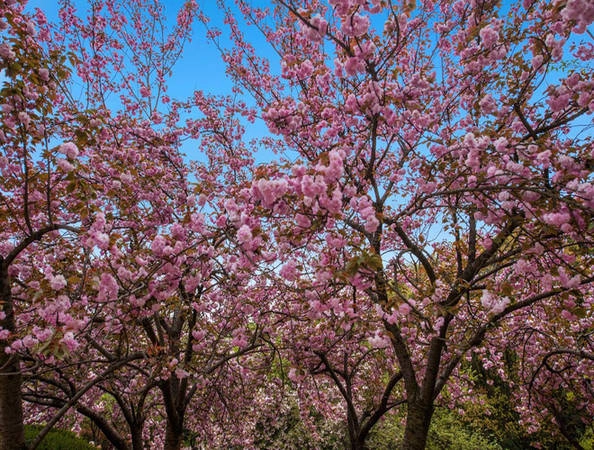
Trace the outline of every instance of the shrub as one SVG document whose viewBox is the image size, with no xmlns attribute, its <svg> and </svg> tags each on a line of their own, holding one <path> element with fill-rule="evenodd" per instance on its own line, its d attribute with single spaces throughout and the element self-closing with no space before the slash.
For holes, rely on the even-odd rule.
<svg viewBox="0 0 594 450">
<path fill-rule="evenodd" d="M 442 450 L 446 449 L 465 450 L 501 450 L 502 447 L 478 430 L 461 423 L 457 414 L 444 408 L 437 408 L 429 431 L 426 450 Z M 402 415 L 394 414 L 386 417 L 371 433 L 367 444 L 370 450 L 396 450 L 400 448 L 403 436 Z"/>
<path fill-rule="evenodd" d="M 55 429 L 49 432 L 37 448 L 37 450 L 95 450 L 98 449 L 83 439 L 79 438 L 76 434 L 70 431 Z M 25 439 L 28 445 L 32 442 L 43 427 L 39 425 L 27 425 L 25 428 Z"/>
</svg>

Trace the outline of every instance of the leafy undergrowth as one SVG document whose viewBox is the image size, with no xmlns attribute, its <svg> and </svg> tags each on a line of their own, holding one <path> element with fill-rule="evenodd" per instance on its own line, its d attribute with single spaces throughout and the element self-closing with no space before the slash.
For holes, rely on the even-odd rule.
<svg viewBox="0 0 594 450">
<path fill-rule="evenodd" d="M 96 450 L 97 447 L 95 447 L 83 439 L 76 436 L 76 434 L 70 431 L 56 429 L 50 431 L 37 448 L 37 450 Z M 38 425 L 29 425 L 25 427 L 25 439 L 28 445 L 32 442 L 43 427 Z"/>
</svg>

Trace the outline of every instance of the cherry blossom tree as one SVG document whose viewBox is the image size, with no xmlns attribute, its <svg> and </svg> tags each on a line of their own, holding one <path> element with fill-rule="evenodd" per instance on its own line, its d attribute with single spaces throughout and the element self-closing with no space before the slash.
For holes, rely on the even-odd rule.
<svg viewBox="0 0 594 450">
<path fill-rule="evenodd" d="M 340 0 L 298 2 L 279 0 L 260 9 L 242 1 L 236 2 L 244 20 L 257 26 L 280 59 L 280 75 L 250 43 L 230 8 L 226 19 L 235 45 L 224 53 L 230 75 L 256 100 L 271 131 L 284 140 L 285 158 L 278 163 L 260 167 L 246 199 L 267 219 L 268 227 L 244 231 L 247 236 L 269 235 L 285 256 L 279 282 L 291 287 L 305 278 L 325 287 L 320 298 L 308 284 L 294 300 L 313 329 L 302 344 L 311 347 L 333 330 L 310 318 L 336 307 L 348 316 L 352 303 L 370 311 L 376 308 L 377 333 L 388 337 L 397 361 L 398 385 L 406 400 L 406 425 L 402 448 L 423 449 L 435 403 L 445 396 L 456 397 L 460 386 L 450 382 L 463 361 L 477 351 L 497 364 L 496 354 L 506 347 L 505 339 L 527 323 L 544 323 L 560 332 L 568 327 L 584 338 L 592 317 L 592 136 L 592 76 L 591 7 L 576 1 L 527 1 L 512 5 L 495 2 L 410 2 Z M 329 293 L 345 280 L 355 294 L 343 296 L 335 306 Z M 583 357 L 577 339 L 564 355 L 578 357 L 591 371 L 591 360 Z M 556 351 L 550 342 L 540 355 L 550 362 Z M 335 363 L 326 363 L 321 359 L 331 378 L 336 378 Z M 299 251 L 311 255 L 315 262 L 299 263 Z M 362 318 L 354 313 L 351 323 L 358 324 Z M 335 382 L 339 391 L 345 380 Z"/>
<path fill-rule="evenodd" d="M 1 338 L 0 369 L 2 378 L 0 401 L 0 448 L 23 448 L 21 388 L 21 362 L 19 350 L 52 344 L 57 352 L 73 346 L 73 336 L 80 324 L 69 314 L 52 330 L 41 327 L 28 327 L 31 332 L 22 333 L 21 324 L 32 319 L 32 311 L 41 300 L 44 286 L 56 292 L 67 284 L 65 277 L 46 265 L 47 258 L 57 261 L 66 256 L 74 266 L 81 258 L 73 241 L 86 210 L 88 183 L 73 174 L 74 169 L 83 166 L 75 129 L 85 122 L 85 114 L 74 109 L 61 90 L 69 76 L 65 63 L 66 55 L 46 52 L 40 44 L 46 40 L 46 35 L 38 34 L 33 18 L 22 14 L 22 4 L 15 2 L 5 2 L 0 6 L 2 29 L 2 68 L 5 79 L 2 88 L 2 153 L 0 165 L 2 183 L 0 210 L 2 221 L 0 260 L 1 311 L 0 316 Z M 25 299 L 19 294 L 26 283 L 38 294 Z M 52 295 L 47 298 L 47 308 L 68 300 Z"/>
<path fill-rule="evenodd" d="M 240 140 L 243 129 L 234 115 L 246 110 L 231 99 L 218 99 L 196 92 L 186 102 L 168 98 L 166 82 L 186 40 L 196 11 L 194 2 L 185 2 L 171 31 L 167 25 L 162 7 L 156 2 L 92 2 L 80 12 L 71 1 L 61 3 L 59 25 L 48 23 L 41 10 L 27 15 L 19 1 L 3 5 L 4 42 L 2 59 L 7 78 L 3 92 L 3 166 L 2 216 L 7 224 L 3 229 L 2 289 L 2 376 L 11 382 L 2 384 L 0 448 L 23 448 L 21 386 L 24 377 L 24 399 L 38 406 L 27 411 L 27 419 L 48 422 L 33 446 L 60 420 L 81 420 L 71 414 L 75 412 L 91 420 L 116 448 L 143 448 L 146 442 L 161 443 L 164 448 L 181 448 L 188 407 L 195 402 L 210 405 L 191 425 L 208 429 L 214 415 L 224 416 L 245 371 L 258 365 L 249 354 L 258 348 L 259 327 L 253 316 L 263 291 L 246 285 L 251 279 L 240 271 L 256 262 L 243 262 L 234 250 L 244 242 L 242 223 L 227 223 L 224 198 L 252 161 L 247 148 Z M 205 161 L 188 167 L 179 150 L 183 140 L 200 138 Z M 181 118 L 193 111 L 192 119 Z"/>
<path fill-rule="evenodd" d="M 567 296 L 560 299 L 570 306 L 559 316 L 550 304 L 538 309 L 536 318 L 525 316 L 519 317 L 513 328 L 508 330 L 505 337 L 507 344 L 506 354 L 511 355 L 519 364 L 512 365 L 495 362 L 502 357 L 502 351 L 495 353 L 493 348 L 484 349 L 489 355 L 488 369 L 513 386 L 514 397 L 521 406 L 519 412 L 528 430 L 537 431 L 547 424 L 552 424 L 575 447 L 589 422 L 590 411 L 589 404 L 592 394 L 591 380 L 592 376 L 592 363 L 591 316 L 584 305 L 583 298 L 579 294 L 575 298 Z M 507 331 L 501 328 L 500 333 Z"/>
<path fill-rule="evenodd" d="M 592 416 L 592 213 L 594 209 L 592 118 L 594 112 L 592 7 L 578 0 L 525 1 L 511 5 L 492 1 L 396 3 L 390 0 L 278 0 L 270 2 L 219 1 L 228 34 L 216 29 L 191 1 L 184 2 L 171 26 L 159 1 L 91 2 L 85 7 L 62 0 L 58 24 L 49 24 L 41 11 L 26 14 L 23 2 L 0 3 L 2 88 L 0 230 L 0 449 L 24 448 L 22 398 L 34 405 L 24 416 L 48 424 L 34 446 L 53 425 L 90 419 L 116 448 L 142 448 L 147 442 L 178 450 L 185 436 L 220 447 L 255 445 L 260 424 L 274 421 L 274 409 L 290 400 L 300 405 L 302 421 L 316 433 L 312 410 L 334 423 L 343 416 L 351 449 L 364 449 L 369 432 L 386 414 L 402 407 L 406 418 L 402 448 L 424 449 L 435 404 L 459 404 L 470 396 L 462 365 L 473 357 L 511 384 L 527 427 L 552 417 L 570 442 L 575 439 L 559 411 L 569 391 L 582 417 Z M 237 85 L 227 98 L 191 91 L 186 99 L 170 99 L 167 86 L 195 18 L 201 18 Z M 245 142 L 245 130 L 259 116 L 272 133 L 258 143 Z M 255 28 L 268 41 L 270 53 L 255 50 L 245 32 Z M 522 365 L 513 375 L 503 372 L 503 351 L 512 352 Z M 254 155 L 263 148 L 278 156 L 274 162 L 256 165 Z M 190 163 L 181 152 L 184 143 L 195 143 L 201 154 Z"/>
</svg>

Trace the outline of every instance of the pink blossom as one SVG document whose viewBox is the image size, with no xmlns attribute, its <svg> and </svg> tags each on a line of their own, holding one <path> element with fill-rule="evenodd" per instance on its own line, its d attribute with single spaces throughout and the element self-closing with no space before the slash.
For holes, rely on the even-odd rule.
<svg viewBox="0 0 594 450">
<path fill-rule="evenodd" d="M 390 342 L 388 338 L 376 331 L 377 332 L 373 335 L 367 338 L 368 341 L 370 345 L 374 348 L 380 349 L 383 348 L 387 348 L 390 344 Z"/>
<path fill-rule="evenodd" d="M 103 212 L 99 212 L 95 215 L 95 219 L 93 223 L 92 228 L 98 230 L 104 230 L 104 229 L 106 225 L 106 220 L 105 215 Z"/>
<path fill-rule="evenodd" d="M 164 254 L 165 249 L 167 246 L 167 242 L 165 238 L 161 235 L 157 235 L 153 240 L 151 244 L 151 249 L 155 255 L 160 256 Z"/>
<path fill-rule="evenodd" d="M 299 275 L 297 267 L 296 261 L 291 259 L 282 266 L 280 271 L 280 275 L 289 281 L 293 281 L 297 279 Z"/>
<path fill-rule="evenodd" d="M 58 148 L 59 152 L 65 155 L 68 159 L 72 159 L 76 158 L 79 154 L 79 150 L 77 146 L 72 142 L 67 142 L 63 144 Z"/>
<path fill-rule="evenodd" d="M 319 177 L 315 179 L 310 176 L 306 175 L 301 179 L 301 188 L 304 195 L 312 198 L 324 192 L 326 188 L 326 185 Z"/>
<path fill-rule="evenodd" d="M 103 232 L 95 230 L 91 230 L 89 233 L 89 237 L 87 243 L 90 247 L 95 246 L 102 250 L 106 250 L 108 248 L 110 241 L 109 235 Z"/>
<path fill-rule="evenodd" d="M 356 75 L 360 73 L 364 72 L 365 68 L 364 60 L 361 58 L 356 56 L 348 58 L 344 66 L 345 71 L 347 75 L 352 76 Z"/>
<path fill-rule="evenodd" d="M 252 191 L 257 198 L 260 199 L 265 207 L 271 207 L 276 201 L 278 199 L 287 193 L 288 189 L 288 183 L 286 179 L 268 180 L 264 179 L 260 179 L 253 182 Z"/>
<path fill-rule="evenodd" d="M 503 153 L 507 150 L 508 142 L 508 140 L 504 137 L 500 137 L 493 143 L 495 148 L 498 152 Z"/>
<path fill-rule="evenodd" d="M 573 230 L 573 228 L 571 224 L 569 223 L 565 223 L 560 226 L 560 230 L 565 233 L 571 233 Z"/>
<path fill-rule="evenodd" d="M 584 33 L 589 25 L 594 21 L 594 4 L 589 0 L 568 0 L 561 13 L 562 16 L 567 20 L 572 20 L 576 22 L 575 31 L 578 33 Z"/>
<path fill-rule="evenodd" d="M 384 319 L 390 324 L 394 324 L 398 322 L 399 315 L 399 311 L 395 309 L 389 314 L 390 315 L 384 314 Z"/>
<path fill-rule="evenodd" d="M 442 326 L 443 326 L 444 322 L 444 317 L 439 316 L 435 321 L 433 325 L 433 331 L 437 333 L 439 333 Z"/>
<path fill-rule="evenodd" d="M 2 43 L 1 45 L 0 43 L 0 57 L 6 59 L 14 59 L 16 55 L 15 53 L 10 46 L 6 43 Z"/>
<path fill-rule="evenodd" d="M 480 30 L 479 34 L 482 42 L 480 43 L 486 48 L 491 48 L 495 44 L 496 44 L 499 38 L 499 34 L 490 24 Z"/>
<path fill-rule="evenodd" d="M 335 150 L 333 150 L 328 153 L 328 159 L 329 161 L 328 166 L 319 168 L 324 173 L 327 183 L 335 182 L 337 180 L 343 175 L 344 171 L 343 161 L 344 159 L 344 152 Z"/>
<path fill-rule="evenodd" d="M 367 232 L 371 233 L 376 231 L 379 225 L 379 221 L 376 217 L 375 210 L 372 205 L 370 205 L 365 207 L 360 211 L 361 217 L 364 222 L 364 227 Z"/>
<path fill-rule="evenodd" d="M 425 193 L 429 194 L 435 192 L 437 188 L 437 183 L 428 181 L 426 182 L 422 182 L 422 180 L 419 184 L 419 187 L 422 192 Z"/>
<path fill-rule="evenodd" d="M 190 230 L 191 230 L 197 233 L 201 233 L 204 231 L 205 219 L 204 215 L 200 213 L 195 213 L 191 215 L 190 225 L 189 223 Z"/>
<path fill-rule="evenodd" d="M 65 345 L 69 352 L 73 352 L 74 351 L 79 347 L 79 343 L 78 342 L 75 338 L 74 333 L 71 331 L 67 331 L 69 332 L 66 332 L 61 340 L 61 342 Z"/>
<path fill-rule="evenodd" d="M 486 94 L 480 101 L 479 104 L 484 113 L 491 114 L 492 114 L 497 111 L 497 105 L 494 100 L 493 98 L 490 94 Z"/>
<path fill-rule="evenodd" d="M 581 284 L 581 279 L 580 275 L 575 275 L 575 276 L 567 280 L 564 286 L 565 288 L 572 289 L 578 288 Z"/>
<path fill-rule="evenodd" d="M 151 115 L 151 120 L 152 120 L 154 124 L 161 124 L 163 120 L 163 115 L 156 111 Z"/>
<path fill-rule="evenodd" d="M 329 247 L 332 248 L 339 248 L 343 247 L 346 243 L 346 240 L 341 236 L 334 236 L 330 234 L 329 233 L 326 237 L 326 241 Z"/>
<path fill-rule="evenodd" d="M 243 224 L 237 231 L 237 239 L 240 244 L 246 244 L 251 243 L 251 242 L 253 238 L 252 232 L 250 228 L 247 224 Z"/>
<path fill-rule="evenodd" d="M 34 337 L 30 335 L 26 335 L 21 341 L 25 348 L 31 348 L 37 344 L 38 344 L 39 341 Z"/>
<path fill-rule="evenodd" d="M 314 66 L 310 60 L 306 60 L 299 64 L 298 69 L 296 73 L 298 79 L 305 79 L 310 78 L 314 71 Z"/>
<path fill-rule="evenodd" d="M 227 213 L 229 218 L 231 221 L 235 221 L 239 219 L 240 208 L 237 204 L 234 199 L 226 199 L 224 202 L 224 207 Z"/>
<path fill-rule="evenodd" d="M 67 281 L 63 275 L 60 274 L 56 276 L 52 276 L 49 281 L 50 281 L 50 287 L 55 290 L 59 290 L 63 288 L 67 285 Z"/>
<path fill-rule="evenodd" d="M 320 198 L 319 202 L 322 207 L 332 214 L 335 214 L 339 212 L 342 206 L 342 194 L 340 189 L 341 188 L 337 186 L 333 191 L 331 197 L 325 197 Z"/>
<path fill-rule="evenodd" d="M 176 223 L 172 225 L 171 230 L 171 235 L 174 239 L 178 240 L 182 240 L 186 238 L 187 234 L 185 227 L 178 223 Z"/>
<path fill-rule="evenodd" d="M 336 312 L 338 312 L 342 310 L 342 300 L 336 297 L 333 297 L 328 300 L 328 302 L 329 306 Z"/>
<path fill-rule="evenodd" d="M 197 341 L 201 341 L 205 338 L 207 334 L 206 331 L 202 330 L 193 330 L 192 333 L 191 332 L 193 338 Z"/>
<path fill-rule="evenodd" d="M 507 306 L 510 302 L 510 299 L 507 297 L 500 297 L 486 290 L 483 290 L 481 301 L 482 306 L 489 312 L 494 314 L 498 314 L 502 312 Z"/>
<path fill-rule="evenodd" d="M 569 106 L 570 94 L 568 93 L 561 93 L 563 94 L 558 94 L 550 96 L 547 100 L 547 102 L 552 112 L 560 112 Z"/>
<path fill-rule="evenodd" d="M 236 347 L 243 348 L 247 346 L 248 342 L 248 340 L 244 334 L 243 330 L 239 329 L 238 329 L 233 332 L 233 338 L 230 344 Z"/>
<path fill-rule="evenodd" d="M 178 359 L 174 357 L 169 361 L 168 366 L 171 370 L 179 364 L 179 360 Z"/>
<path fill-rule="evenodd" d="M 465 163 L 474 173 L 478 172 L 480 168 L 480 154 L 478 149 L 476 148 L 471 148 L 468 152 L 468 154 Z"/>
<path fill-rule="evenodd" d="M 217 217 L 215 222 L 218 227 L 221 228 L 225 227 L 227 223 L 228 216 L 222 214 Z"/>
<path fill-rule="evenodd" d="M 592 101 L 594 97 L 592 93 L 593 92 L 584 91 L 580 93 L 580 94 L 577 102 L 579 106 L 583 107 L 590 106 L 590 107 L 591 112 L 594 108 L 592 108 Z"/>
<path fill-rule="evenodd" d="M 134 180 L 133 176 L 129 173 L 121 173 L 120 175 L 120 179 L 124 184 L 129 185 L 133 183 L 134 181 Z"/>
<path fill-rule="evenodd" d="M 290 368 L 287 375 L 290 381 L 291 380 L 293 382 L 298 382 L 299 380 L 299 378 L 297 370 L 294 368 Z"/>
<path fill-rule="evenodd" d="M 100 278 L 99 287 L 99 291 L 97 297 L 97 301 L 101 302 L 105 302 L 116 299 L 118 294 L 118 287 L 117 282 L 111 274 L 107 273 L 103 273 Z"/>
<path fill-rule="evenodd" d="M 36 30 L 35 24 L 31 21 L 27 21 L 26 24 L 26 32 L 32 36 L 36 36 L 37 33 Z"/>
<path fill-rule="evenodd" d="M 302 24 L 301 27 L 303 34 L 310 40 L 314 42 L 322 42 L 323 38 L 327 31 L 328 25 L 327 21 L 318 14 L 312 16 L 308 24 Z"/>
<path fill-rule="evenodd" d="M 542 218 L 544 222 L 550 225 L 557 226 L 561 226 L 569 222 L 571 218 L 570 214 L 565 212 L 560 212 L 556 213 L 548 213 L 543 215 Z"/>
<path fill-rule="evenodd" d="M 541 164 L 544 167 L 550 167 L 550 162 L 551 152 L 550 150 L 546 150 L 537 154 L 535 159 L 537 163 Z"/>
<path fill-rule="evenodd" d="M 412 309 L 409 304 L 405 303 L 401 303 L 398 308 L 398 311 L 400 315 L 404 316 L 408 316 L 410 313 Z"/>
<path fill-rule="evenodd" d="M 367 31 L 370 25 L 370 21 L 369 17 L 365 16 L 356 13 L 349 17 L 345 19 L 342 26 L 342 30 L 347 36 L 351 36 L 358 37 L 364 35 Z"/>
<path fill-rule="evenodd" d="M 18 116 L 20 123 L 26 127 L 28 127 L 31 121 L 31 117 L 25 112 L 22 111 L 18 113 Z"/>
<path fill-rule="evenodd" d="M 564 267 L 560 267 L 558 270 L 559 275 L 559 279 L 563 287 L 567 289 L 574 289 L 580 286 L 581 281 L 581 277 L 578 275 L 571 277 L 571 279 L 569 275 Z"/>
<path fill-rule="evenodd" d="M 309 317 L 315 319 L 322 317 L 327 308 L 318 300 L 317 299 L 309 302 L 310 312 Z"/>
<path fill-rule="evenodd" d="M 74 170 L 74 166 L 69 162 L 66 159 L 60 158 L 57 161 L 57 166 L 65 172 L 70 172 Z"/>
<path fill-rule="evenodd" d="M 368 216 L 364 225 L 365 230 L 369 233 L 372 233 L 376 231 L 380 223 L 378 219 L 374 216 Z"/>
<path fill-rule="evenodd" d="M 306 216 L 300 213 L 299 213 L 295 215 L 295 220 L 298 226 L 304 229 L 310 228 L 311 224 L 311 220 Z"/>
<path fill-rule="evenodd" d="M 38 70 L 39 76 L 43 81 L 49 81 L 49 74 L 50 76 L 49 70 L 45 68 L 42 68 Z"/>
</svg>

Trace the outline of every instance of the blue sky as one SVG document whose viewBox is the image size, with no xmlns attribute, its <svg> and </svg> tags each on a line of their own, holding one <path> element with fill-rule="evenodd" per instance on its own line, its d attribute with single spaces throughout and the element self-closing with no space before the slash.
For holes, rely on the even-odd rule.
<svg viewBox="0 0 594 450">
<path fill-rule="evenodd" d="M 224 65 L 221 60 L 217 49 L 204 38 L 204 28 L 200 23 L 195 23 L 193 40 L 188 43 L 175 72 L 175 81 L 170 84 L 170 96 L 187 95 L 193 90 L 200 89 L 208 92 L 224 94 L 230 92 L 231 82 L 226 78 Z M 58 20 L 58 2 L 49 0 L 28 0 L 27 9 L 39 8 L 45 13 L 49 20 L 53 22 Z M 175 24 L 175 15 L 184 2 L 183 0 L 163 0 L 165 11 L 171 22 Z M 220 12 L 216 6 L 216 2 L 212 0 L 200 2 L 203 10 L 217 23 L 221 21 L 222 17 Z M 74 3 L 84 11 L 89 0 L 75 0 Z"/>
<path fill-rule="evenodd" d="M 186 43 L 183 54 L 174 69 L 172 78 L 168 82 L 168 94 L 171 98 L 184 99 L 190 97 L 195 90 L 200 90 L 208 94 L 217 94 L 222 95 L 231 94 L 233 84 L 225 72 L 225 67 L 218 49 L 205 38 L 206 29 L 202 23 L 195 21 L 194 26 L 193 36 L 190 42 Z M 59 2 L 47 0 L 29 0 L 27 6 L 28 11 L 39 7 L 45 14 L 50 22 L 57 22 Z M 223 15 L 217 6 L 214 0 L 199 1 L 200 6 L 212 21 L 212 25 L 224 31 Z M 265 125 L 262 121 L 258 121 L 254 124 L 246 124 L 246 140 L 262 137 L 269 134 Z M 176 15 L 184 0 L 163 0 L 162 4 L 165 9 L 165 13 L 171 24 L 175 24 Z M 85 10 L 89 0 L 74 0 L 75 5 L 80 8 L 81 16 Z M 182 150 L 191 157 L 196 157 L 195 146 L 193 149 L 189 143 Z M 264 44 L 262 36 L 255 34 L 251 37 Z M 221 38 L 223 44 L 229 43 L 224 34 Z M 258 159 L 269 159 L 270 156 L 259 155 Z M 251 99 L 245 99 L 248 103 Z M 253 32 L 258 33 L 254 28 Z"/>
</svg>

